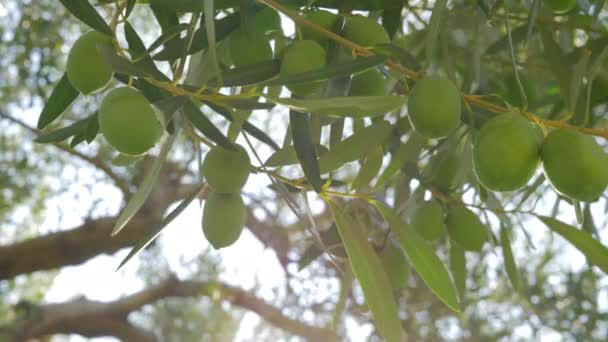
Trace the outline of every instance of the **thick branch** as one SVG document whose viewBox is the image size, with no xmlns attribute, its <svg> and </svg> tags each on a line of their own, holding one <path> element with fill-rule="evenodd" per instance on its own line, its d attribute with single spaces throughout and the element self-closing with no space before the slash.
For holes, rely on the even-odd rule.
<svg viewBox="0 0 608 342">
<path fill-rule="evenodd" d="M 34 308 L 22 323 L 5 330 L 17 340 L 23 340 L 40 336 L 61 333 L 75 333 L 90 337 L 99 336 L 114 336 L 126 341 L 156 341 L 155 337 L 151 334 L 129 324 L 126 318 L 129 314 L 140 309 L 144 305 L 151 304 L 162 299 L 172 297 L 184 297 L 217 296 L 235 306 L 254 312 L 271 324 L 292 334 L 300 336 L 312 341 L 338 341 L 338 336 L 331 330 L 310 325 L 285 316 L 280 310 L 245 290 L 222 283 L 190 281 L 180 281 L 173 276 L 161 283 L 139 292 L 115 301 L 106 303 L 84 299 L 79 299 L 59 304 L 49 304 Z"/>
<path fill-rule="evenodd" d="M 168 174 L 164 174 L 156 188 L 144 206 L 121 233 L 115 236 L 110 236 L 116 217 L 106 217 L 87 221 L 75 228 L 30 239 L 10 245 L 0 247 L 0 280 L 8 279 L 20 274 L 26 274 L 36 271 L 53 269 L 68 265 L 76 265 L 88 260 L 100 254 L 110 254 L 126 247 L 132 246 L 144 236 L 148 229 L 152 229 L 162 218 L 163 213 L 170 204 L 186 196 L 192 189 L 192 185 L 180 185 L 175 183 L 175 179 Z"/>
</svg>

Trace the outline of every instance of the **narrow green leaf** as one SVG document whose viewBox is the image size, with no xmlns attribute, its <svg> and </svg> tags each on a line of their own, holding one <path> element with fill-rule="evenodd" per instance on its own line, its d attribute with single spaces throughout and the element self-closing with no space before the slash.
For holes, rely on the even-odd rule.
<svg viewBox="0 0 608 342">
<path fill-rule="evenodd" d="M 382 165 L 384 155 L 383 151 L 382 146 L 375 146 L 367 155 L 356 177 L 353 181 L 351 185 L 351 189 L 359 190 L 369 185 L 374 178 L 378 173 Z"/>
<path fill-rule="evenodd" d="M 112 36 L 112 31 L 108 25 L 91 4 L 88 0 L 59 0 L 62 4 L 70 13 L 83 22 L 95 30 L 110 36 Z"/>
<path fill-rule="evenodd" d="M 100 130 L 100 128 L 98 118 L 98 114 L 96 111 L 89 119 L 87 125 L 85 129 L 84 134 L 85 139 L 89 144 L 92 143 L 98 134 Z"/>
<path fill-rule="evenodd" d="M 237 149 L 235 145 L 216 127 L 198 107 L 191 102 L 184 103 L 183 110 L 188 121 L 198 130 L 212 141 L 225 148 L 236 151 Z"/>
<path fill-rule="evenodd" d="M 259 102 L 254 98 L 238 98 L 227 96 L 223 96 L 218 100 L 235 109 L 248 110 L 266 110 L 274 108 L 275 104 L 267 102 Z"/>
<path fill-rule="evenodd" d="M 298 164 L 299 162 L 295 149 L 293 145 L 289 145 L 282 148 L 271 155 L 264 164 L 267 167 L 279 167 Z M 323 155 L 329 151 L 325 146 L 319 144 L 315 144 L 317 155 Z"/>
<path fill-rule="evenodd" d="M 222 85 L 226 87 L 245 86 L 259 84 L 272 78 L 279 74 L 280 68 L 280 60 L 269 60 L 253 64 L 227 70 L 222 73 L 222 77 L 223 81 Z M 208 85 L 213 87 L 218 86 L 217 82 L 215 80 L 211 80 Z"/>
<path fill-rule="evenodd" d="M 379 331 L 388 342 L 402 342 L 402 331 L 397 304 L 394 299 L 390 281 L 378 256 L 369 243 L 366 234 L 357 223 L 333 202 L 329 201 L 328 203 L 335 219 L 337 228 L 347 253 L 353 273 L 361 286 L 366 302 L 370 309 L 374 320 Z"/>
<path fill-rule="evenodd" d="M 404 1 L 400 0 L 384 0 L 383 3 L 382 19 L 382 23 L 385 29 L 391 38 L 394 37 L 395 33 L 402 27 L 402 12 L 404 4 Z"/>
<path fill-rule="evenodd" d="M 41 130 L 56 120 L 74 101 L 79 96 L 79 91 L 74 88 L 69 81 L 65 72 L 53 90 L 42 111 L 38 119 L 37 128 Z"/>
<path fill-rule="evenodd" d="M 335 223 L 326 230 L 319 233 L 319 236 L 324 245 L 330 253 L 341 258 L 345 258 L 347 255 L 343 245 Z M 322 255 L 325 251 L 318 244 L 313 242 L 303 253 L 298 263 L 298 270 L 301 270 L 305 268 L 312 262 Z"/>
<path fill-rule="evenodd" d="M 427 35 L 426 33 L 425 50 L 427 59 L 429 62 L 433 60 L 436 54 L 437 46 L 439 41 L 439 37 L 441 26 L 443 14 L 445 11 L 447 0 L 437 0 L 434 4 L 429 24 Z"/>
<path fill-rule="evenodd" d="M 100 54 L 116 73 L 126 74 L 127 75 L 139 77 L 148 77 L 152 76 L 154 72 L 147 69 L 147 67 L 140 65 L 136 65 L 132 63 L 128 60 L 123 57 L 119 56 L 113 48 L 109 46 L 102 45 L 98 45 L 98 50 Z"/>
<path fill-rule="evenodd" d="M 125 18 L 128 18 L 130 15 L 136 3 L 136 0 L 127 0 L 127 5 L 125 9 Z"/>
<path fill-rule="evenodd" d="M 141 53 L 135 56 L 132 56 L 134 60 L 140 59 L 147 55 L 149 55 L 161 46 L 165 44 L 174 38 L 180 35 L 181 32 L 186 30 L 189 28 L 189 24 L 185 23 L 178 23 L 178 24 L 171 26 L 166 29 L 164 29 L 160 36 L 146 49 L 145 53 Z"/>
<path fill-rule="evenodd" d="M 400 145 L 396 152 L 392 154 L 391 160 L 387 168 L 383 171 L 374 187 L 375 191 L 380 188 L 396 173 L 397 173 L 404 163 L 408 160 L 418 156 L 418 153 L 423 146 L 426 139 L 419 135 L 414 133 L 410 137 L 406 143 Z"/>
<path fill-rule="evenodd" d="M 85 141 L 85 133 L 86 132 L 82 131 L 78 133 L 72 138 L 72 139 L 70 143 L 70 147 L 73 148 L 75 147 L 84 141 Z"/>
<path fill-rule="evenodd" d="M 272 140 L 265 132 L 249 122 L 248 120 L 243 123 L 243 130 L 260 141 L 272 148 L 275 151 L 280 149 L 277 143 Z M 215 112 L 230 121 L 234 121 L 232 115 L 228 113 L 226 109 L 223 108 L 208 102 L 204 103 Z"/>
<path fill-rule="evenodd" d="M 391 133 L 392 127 L 387 121 L 381 120 L 355 133 L 344 140 L 332 146 L 328 153 L 322 156 L 319 160 L 319 165 L 321 174 L 327 173 L 335 170 L 347 163 L 362 158 L 381 144 Z"/>
<path fill-rule="evenodd" d="M 356 59 L 329 65 L 323 68 L 316 70 L 292 75 L 285 77 L 281 77 L 266 84 L 270 86 L 275 85 L 297 84 L 326 80 L 333 77 L 346 76 L 363 72 L 382 64 L 388 60 L 388 56 L 382 55 L 374 55 L 369 57 L 361 57 Z"/>
<path fill-rule="evenodd" d="M 268 158 L 264 164 L 267 167 L 278 167 L 297 164 L 298 162 L 298 158 L 295 149 L 293 145 L 289 145 L 279 150 L 274 153 Z"/>
<path fill-rule="evenodd" d="M 534 32 L 536 22 L 541 2 L 541 0 L 533 0 L 531 5 L 530 8 L 527 21 L 527 28 L 525 42 L 529 43 Z"/>
<path fill-rule="evenodd" d="M 133 63 L 136 67 L 140 67 L 144 70 L 151 72 L 154 77 L 163 80 L 168 80 L 170 79 L 159 70 L 150 56 L 145 54 L 146 48 L 143 42 L 135 30 L 127 20 L 124 25 L 125 35 L 129 48 L 131 56 L 138 55 L 144 55 Z"/>
<path fill-rule="evenodd" d="M 582 50 L 581 55 L 577 63 L 573 65 L 572 70 L 572 75 L 570 80 L 569 95 L 569 102 L 568 100 L 569 107 L 568 109 L 569 113 L 574 113 L 576 108 L 577 103 L 579 98 L 584 77 L 587 75 L 587 71 L 590 57 L 591 53 L 589 50 Z"/>
<path fill-rule="evenodd" d="M 401 108 L 404 104 L 406 98 L 402 96 L 396 96 L 388 95 L 386 96 L 353 96 L 335 97 L 316 99 L 273 98 L 266 97 L 271 101 L 287 107 L 293 110 L 301 112 L 309 112 L 313 114 L 324 115 L 339 117 L 373 117 L 383 115 Z"/>
<path fill-rule="evenodd" d="M 233 13 L 215 21 L 215 40 L 220 41 L 224 39 L 240 25 L 240 16 L 238 12 L 237 13 Z M 189 42 L 184 38 L 175 41 L 175 44 L 169 44 L 165 48 L 155 55 L 153 57 L 154 60 L 172 60 L 180 57 L 181 53 Z M 187 55 L 192 54 L 207 48 L 208 46 L 208 42 L 204 26 L 195 31 L 193 40 Z M 258 9 L 263 7 L 258 6 Z"/>
<path fill-rule="evenodd" d="M 183 107 L 183 105 L 190 101 L 189 100 L 188 97 L 182 96 L 171 96 L 158 101 L 154 102 L 154 106 L 161 110 L 165 116 L 165 119 L 169 120 L 173 115 L 176 111 Z"/>
<path fill-rule="evenodd" d="M 503 260 L 505 265 L 506 271 L 512 286 L 516 291 L 519 290 L 519 276 L 517 270 L 517 268 L 512 251 L 508 232 L 506 226 L 501 226 L 500 233 L 500 239 L 502 250 Z"/>
<path fill-rule="evenodd" d="M 320 175 L 320 174 L 317 156 L 312 138 L 312 132 L 309 114 L 297 112 L 290 109 L 290 124 L 295 150 L 305 176 L 308 181 L 316 192 L 321 193 L 323 184 Z"/>
<path fill-rule="evenodd" d="M 208 47 L 207 48 L 210 58 L 210 62 L 213 67 L 218 85 L 223 83 L 221 70 L 217 56 L 216 38 L 215 27 L 215 21 L 214 0 L 203 0 L 204 18 L 204 24 Z"/>
<path fill-rule="evenodd" d="M 131 250 L 127 256 L 122 260 L 117 269 L 118 270 L 128 262 L 132 258 L 135 256 L 153 241 L 154 241 L 164 228 L 168 225 L 176 218 L 197 198 L 204 188 L 206 184 L 201 184 L 160 222 L 160 223 L 147 233 L 145 237 L 138 242 Z"/>
<path fill-rule="evenodd" d="M 59 142 L 67 139 L 79 133 L 83 132 L 86 128 L 89 122 L 88 118 L 81 120 L 77 121 L 70 125 L 47 133 L 39 136 L 34 141 L 38 143 L 46 143 Z"/>
<path fill-rule="evenodd" d="M 455 286 L 458 292 L 461 303 L 464 297 L 466 290 L 466 281 L 467 277 L 466 260 L 465 251 L 459 244 L 451 242 L 449 251 L 450 255 L 450 271 L 454 281 Z"/>
<path fill-rule="evenodd" d="M 587 257 L 587 260 L 592 264 L 597 265 L 603 272 L 608 274 L 608 248 L 592 237 L 592 235 L 585 231 L 580 230 L 570 225 L 564 223 L 553 218 L 544 216 L 536 216 L 540 220 L 549 228 L 560 235 L 567 240 L 576 248 Z"/>
<path fill-rule="evenodd" d="M 159 155 L 148 170 L 135 194 L 131 197 L 117 219 L 113 229 L 111 235 L 116 235 L 127 225 L 132 218 L 141 208 L 151 193 L 158 180 L 163 165 L 179 132 L 176 133 L 167 137 L 161 148 Z"/>
<path fill-rule="evenodd" d="M 393 210 L 377 201 L 372 202 L 378 209 L 388 224 L 396 239 L 408 257 L 410 263 L 430 289 L 449 307 L 453 310 L 460 311 L 456 290 L 453 284 L 448 272 L 437 256 L 434 251 L 420 235 L 408 224 L 403 221 Z"/>
</svg>

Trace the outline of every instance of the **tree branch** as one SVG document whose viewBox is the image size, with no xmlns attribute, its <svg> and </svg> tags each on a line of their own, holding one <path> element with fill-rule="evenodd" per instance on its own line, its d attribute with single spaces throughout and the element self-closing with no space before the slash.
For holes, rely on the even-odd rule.
<svg viewBox="0 0 608 342">
<path fill-rule="evenodd" d="M 104 161 L 97 157 L 90 157 L 74 149 L 63 143 L 52 143 L 51 145 L 88 163 L 105 173 L 125 195 L 130 193 L 129 185 L 124 179 L 116 174 Z M 40 131 L 30 126 L 24 122 L 5 113 L 0 112 L 0 116 L 20 126 L 26 130 L 38 136 L 40 135 Z"/>
<path fill-rule="evenodd" d="M 41 336 L 62 333 L 74 333 L 89 337 L 114 336 L 126 341 L 156 341 L 156 337 L 149 333 L 130 324 L 127 320 L 128 315 L 144 306 L 169 297 L 184 298 L 206 296 L 218 297 L 235 306 L 254 312 L 271 324 L 292 334 L 300 336 L 312 341 L 338 341 L 338 335 L 331 330 L 310 325 L 286 316 L 278 309 L 245 290 L 222 283 L 216 282 L 181 281 L 173 276 L 156 285 L 118 300 L 106 303 L 84 299 L 78 299 L 59 304 L 50 304 L 34 307 L 20 324 L 15 324 L 4 328 L 5 336 L 11 336 L 15 342 Z"/>
<path fill-rule="evenodd" d="M 191 193 L 193 185 L 175 183 L 180 180 L 172 176 L 173 172 L 170 168 L 165 168 L 155 189 L 139 212 L 133 218 L 127 227 L 118 235 L 110 237 L 116 218 L 114 216 L 88 220 L 76 228 L 29 239 L 24 241 L 5 246 L 0 246 L 0 280 L 8 279 L 20 274 L 26 274 L 36 271 L 54 269 L 62 266 L 79 264 L 100 254 L 110 254 L 135 244 L 145 235 L 147 231 L 160 222 L 168 206 Z"/>
</svg>

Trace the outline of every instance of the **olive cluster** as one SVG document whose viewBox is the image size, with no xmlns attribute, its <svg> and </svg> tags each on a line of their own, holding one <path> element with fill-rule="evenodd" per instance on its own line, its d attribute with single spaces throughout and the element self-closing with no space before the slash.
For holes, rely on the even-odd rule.
<svg viewBox="0 0 608 342">
<path fill-rule="evenodd" d="M 162 134 L 163 128 L 156 111 L 143 94 L 131 87 L 119 87 L 108 92 L 104 97 L 98 111 L 98 116 L 100 131 L 111 146 L 122 154 L 134 156 L 144 154 L 157 143 Z M 77 40 L 69 52 L 66 69 L 68 79 L 74 88 L 84 94 L 92 94 L 105 89 L 113 76 L 113 71 L 100 54 L 98 48 L 105 46 L 112 47 L 111 37 L 96 31 L 87 32 Z"/>
<path fill-rule="evenodd" d="M 246 222 L 246 207 L 240 194 L 241 189 L 245 184 L 249 176 L 250 160 L 248 155 L 244 148 L 239 145 L 234 151 L 219 146 L 213 147 L 206 155 L 202 167 L 202 171 L 207 183 L 212 189 L 205 201 L 202 217 L 202 229 L 206 238 L 215 249 L 223 248 L 232 245 L 239 237 Z"/>
<path fill-rule="evenodd" d="M 587 202 L 596 200 L 603 192 L 608 184 L 608 156 L 592 137 L 571 129 L 554 129 L 544 137 L 540 128 L 518 113 L 503 113 L 492 118 L 483 125 L 476 136 L 473 151 L 473 167 L 479 183 L 489 190 L 498 192 L 518 190 L 527 184 L 541 162 L 546 176 L 556 191 L 564 196 L 574 200 Z M 418 80 L 408 96 L 408 114 L 411 125 L 418 133 L 429 138 L 442 138 L 448 136 L 459 127 L 461 120 L 461 99 L 458 90 L 450 80 L 433 75 Z M 453 154 L 441 157 L 434 169 L 433 182 L 442 190 L 451 189 L 460 157 Z"/>
</svg>

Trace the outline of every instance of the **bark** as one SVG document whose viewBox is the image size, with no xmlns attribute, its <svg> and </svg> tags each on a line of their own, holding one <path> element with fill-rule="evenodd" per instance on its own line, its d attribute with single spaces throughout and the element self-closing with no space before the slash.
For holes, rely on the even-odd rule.
<svg viewBox="0 0 608 342">
<path fill-rule="evenodd" d="M 25 317 L 20 323 L 5 327 L 0 330 L 0 336 L 9 341 L 21 341 L 61 333 L 74 333 L 89 337 L 113 336 L 125 341 L 156 341 L 157 339 L 153 334 L 129 323 L 127 318 L 130 313 L 138 310 L 144 306 L 165 298 L 176 297 L 182 297 L 219 296 L 223 300 L 237 307 L 254 312 L 271 324 L 292 334 L 300 336 L 312 341 L 338 341 L 339 337 L 331 330 L 307 324 L 291 318 L 283 314 L 280 310 L 245 290 L 222 283 L 216 282 L 181 281 L 172 276 L 159 284 L 112 302 L 99 302 L 82 298 L 59 304 L 48 304 L 31 308 Z"/>
</svg>

